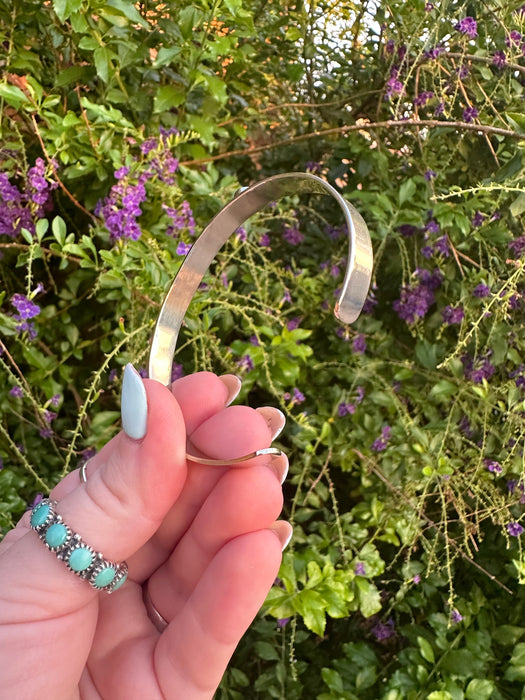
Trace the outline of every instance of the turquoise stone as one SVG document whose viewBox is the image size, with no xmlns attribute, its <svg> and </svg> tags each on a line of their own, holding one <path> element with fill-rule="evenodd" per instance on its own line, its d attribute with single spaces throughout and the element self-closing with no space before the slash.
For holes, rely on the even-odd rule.
<svg viewBox="0 0 525 700">
<path fill-rule="evenodd" d="M 127 578 L 127 574 L 125 574 L 115 585 L 112 590 L 113 592 L 117 590 L 123 585 Z"/>
<path fill-rule="evenodd" d="M 42 525 L 46 520 L 49 514 L 50 510 L 50 504 L 43 504 L 41 505 L 37 505 L 33 510 L 30 521 L 32 527 L 38 527 Z"/>
<path fill-rule="evenodd" d="M 102 588 L 107 585 L 111 583 L 115 577 L 116 571 L 113 566 L 108 566 L 100 571 L 96 576 L 93 582 L 93 585 L 98 588 Z"/>
<path fill-rule="evenodd" d="M 53 548 L 59 547 L 61 545 L 66 541 L 67 537 L 67 529 L 65 525 L 61 523 L 55 523 L 48 528 L 45 536 L 45 540 L 48 545 Z"/>
<path fill-rule="evenodd" d="M 83 571 L 91 565 L 93 556 L 91 552 L 87 548 L 83 547 L 79 547 L 72 552 L 69 558 L 69 564 L 72 569 L 77 572 Z"/>
</svg>

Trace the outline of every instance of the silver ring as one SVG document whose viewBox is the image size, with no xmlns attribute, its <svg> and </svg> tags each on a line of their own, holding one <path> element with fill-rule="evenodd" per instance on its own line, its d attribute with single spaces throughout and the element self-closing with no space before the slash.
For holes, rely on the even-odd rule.
<svg viewBox="0 0 525 700">
<path fill-rule="evenodd" d="M 156 628 L 161 633 L 165 630 L 169 623 L 165 619 L 155 607 L 152 602 L 148 587 L 148 583 L 147 581 L 143 588 L 143 599 L 147 613 L 149 618 Z"/>
<path fill-rule="evenodd" d="M 104 558 L 102 554 L 96 551 L 82 540 L 81 536 L 73 531 L 56 511 L 57 501 L 44 498 L 32 509 L 30 520 L 30 526 L 49 550 L 55 554 L 58 560 L 62 561 L 71 572 L 87 582 L 97 591 L 104 591 L 109 594 L 117 590 L 126 580 L 128 576 L 128 567 L 126 562 L 115 563 Z"/>
<path fill-rule="evenodd" d="M 91 460 L 91 458 L 90 458 L 80 467 L 79 472 L 79 477 L 81 482 L 83 483 L 87 483 L 87 477 L 86 470 L 88 465 Z"/>
</svg>

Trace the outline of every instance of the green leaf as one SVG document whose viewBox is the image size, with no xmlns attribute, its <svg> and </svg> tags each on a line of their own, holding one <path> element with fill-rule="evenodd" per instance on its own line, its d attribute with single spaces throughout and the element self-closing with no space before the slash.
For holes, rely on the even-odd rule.
<svg viewBox="0 0 525 700">
<path fill-rule="evenodd" d="M 431 645 L 424 637 L 418 636 L 417 640 L 421 655 L 425 660 L 432 664 L 436 663 L 435 662 L 435 657 L 433 649 Z"/>
<path fill-rule="evenodd" d="M 82 4 L 82 0 L 53 0 L 53 7 L 57 16 L 62 23 L 67 19 L 74 13 L 78 12 L 81 8 Z"/>
<path fill-rule="evenodd" d="M 506 116 L 510 126 L 514 128 L 517 132 L 521 134 L 525 134 L 525 115 L 521 113 L 517 112 L 507 112 L 503 115 Z"/>
<path fill-rule="evenodd" d="M 67 230 L 66 225 L 64 220 L 59 216 L 55 216 L 52 222 L 51 226 L 53 235 L 62 248 L 66 240 Z"/>
<path fill-rule="evenodd" d="M 489 700 L 495 688 L 494 682 L 490 680 L 472 679 L 467 686 L 465 696 L 466 700 Z"/>
<path fill-rule="evenodd" d="M 267 661 L 278 661 L 280 657 L 279 654 L 274 646 L 268 642 L 262 641 L 258 641 L 255 645 L 256 652 L 259 657 Z"/>
<path fill-rule="evenodd" d="M 105 4 L 117 10 L 134 24 L 138 24 L 144 28 L 149 29 L 150 25 L 141 15 L 134 4 L 124 0 L 106 0 Z"/>
<path fill-rule="evenodd" d="M 177 87 L 170 85 L 166 86 L 162 86 L 158 88 L 154 100 L 154 113 L 160 113 L 169 111 L 172 107 L 176 107 L 182 104 L 186 97 L 186 90 L 182 87 Z"/>
<path fill-rule="evenodd" d="M 336 693 L 340 693 L 344 692 L 344 688 L 343 681 L 341 676 L 336 670 L 324 667 L 326 668 L 322 668 L 321 673 L 323 680 L 329 689 Z"/>
<path fill-rule="evenodd" d="M 0 98 L 2 98 L 10 105 L 15 108 L 19 108 L 25 103 L 29 102 L 28 96 L 19 88 L 13 85 L 9 85 L 3 82 L 0 86 Z"/>
<path fill-rule="evenodd" d="M 112 52 L 106 47 L 99 47 L 93 51 L 94 61 L 97 74 L 103 82 L 108 83 L 111 69 L 112 69 L 111 60 Z"/>
<path fill-rule="evenodd" d="M 405 202 L 411 200 L 416 192 L 417 189 L 416 184 L 413 179 L 409 179 L 404 181 L 401 185 L 399 189 L 398 198 L 400 206 Z"/>
</svg>

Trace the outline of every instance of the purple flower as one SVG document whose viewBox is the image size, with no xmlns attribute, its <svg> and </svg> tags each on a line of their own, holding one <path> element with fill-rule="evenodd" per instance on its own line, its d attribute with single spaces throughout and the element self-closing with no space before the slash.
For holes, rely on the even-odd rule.
<svg viewBox="0 0 525 700">
<path fill-rule="evenodd" d="M 497 68 L 499 69 L 503 69 L 505 67 L 506 63 L 506 57 L 504 52 L 502 51 L 496 51 L 493 56 L 492 60 L 492 64 Z"/>
<path fill-rule="evenodd" d="M 277 620 L 277 626 L 279 629 L 283 629 L 289 622 L 291 618 L 281 618 Z"/>
<path fill-rule="evenodd" d="M 355 566 L 354 571 L 355 575 L 361 576 L 365 576 L 366 574 L 365 567 L 363 563 L 361 562 L 357 562 Z"/>
<path fill-rule="evenodd" d="M 246 354 L 239 359 L 236 364 L 238 368 L 247 372 L 248 372 L 254 369 L 254 365 L 253 361 L 250 356 Z"/>
<path fill-rule="evenodd" d="M 457 324 L 461 323 L 464 317 L 464 311 L 462 307 L 453 307 L 449 305 L 442 310 L 442 314 L 443 322 L 449 325 Z"/>
<path fill-rule="evenodd" d="M 444 47 L 440 45 L 436 45 L 435 47 L 425 52 L 426 57 L 431 58 L 429 59 L 434 60 L 436 59 L 445 51 Z"/>
<path fill-rule="evenodd" d="M 479 111 L 474 107 L 467 107 L 463 112 L 463 119 L 466 123 L 470 123 L 479 116 Z"/>
<path fill-rule="evenodd" d="M 129 174 L 130 170 L 131 169 L 127 166 L 122 166 L 121 168 L 117 169 L 114 173 L 114 175 L 115 179 L 119 180 L 124 178 Z"/>
<path fill-rule="evenodd" d="M 16 292 L 11 299 L 11 304 L 17 309 L 18 313 L 15 317 L 15 320 L 27 320 L 36 317 L 40 312 L 40 307 L 29 299 L 24 295 Z"/>
<path fill-rule="evenodd" d="M 304 241 L 304 235 L 295 227 L 285 226 L 283 230 L 283 236 L 284 240 L 288 242 L 291 245 L 298 245 Z"/>
<path fill-rule="evenodd" d="M 264 233 L 259 240 L 259 245 L 262 247 L 266 248 L 270 248 L 271 242 L 270 236 L 269 233 Z"/>
<path fill-rule="evenodd" d="M 182 256 L 184 256 L 188 254 L 192 246 L 189 244 L 182 241 L 178 244 L 176 251 L 177 255 Z"/>
<path fill-rule="evenodd" d="M 495 371 L 495 367 L 490 362 L 487 356 L 472 358 L 466 354 L 462 359 L 465 377 L 474 383 L 481 384 L 483 380 L 487 380 L 491 378 Z"/>
<path fill-rule="evenodd" d="M 388 40 L 385 46 L 385 52 L 388 54 L 392 54 L 394 51 L 395 47 L 395 43 L 393 39 L 389 39 L 391 40 Z"/>
<path fill-rule="evenodd" d="M 425 91 L 418 94 L 413 101 L 414 106 L 424 106 L 428 101 L 434 97 L 434 93 L 431 91 Z"/>
<path fill-rule="evenodd" d="M 322 167 L 320 163 L 315 161 L 308 161 L 305 166 L 305 171 L 314 174 L 320 174 L 322 171 Z"/>
<path fill-rule="evenodd" d="M 293 397 L 292 401 L 297 404 L 301 403 L 305 401 L 305 397 L 299 389 L 295 388 L 293 390 Z"/>
<path fill-rule="evenodd" d="M 437 116 L 439 116 L 443 114 L 445 110 L 445 103 L 443 102 L 439 102 L 434 111 L 434 115 Z"/>
<path fill-rule="evenodd" d="M 443 278 L 441 273 L 437 267 L 432 273 L 430 271 L 420 269 L 416 270 L 416 276 L 420 278 L 420 283 L 416 285 L 406 286 L 401 289 L 401 294 L 400 299 L 393 302 L 393 308 L 401 319 L 409 323 L 414 323 L 417 319 L 425 316 L 429 309 L 435 301 L 434 292 L 441 284 Z"/>
<path fill-rule="evenodd" d="M 440 226 L 438 222 L 432 219 L 426 224 L 425 229 L 428 233 L 432 234 L 436 234 L 440 232 Z"/>
<path fill-rule="evenodd" d="M 456 30 L 470 37 L 471 38 L 475 38 L 477 35 L 477 22 L 473 17 L 467 16 L 461 20 L 455 27 Z"/>
<path fill-rule="evenodd" d="M 410 237 L 417 233 L 419 231 L 418 227 L 415 226 L 410 224 L 403 224 L 397 227 L 397 231 L 404 237 Z"/>
<path fill-rule="evenodd" d="M 425 11 L 428 12 L 432 11 L 434 8 L 434 4 L 430 2 L 426 2 L 425 5 Z"/>
<path fill-rule="evenodd" d="M 478 298 L 484 298 L 490 295 L 490 287 L 482 283 L 480 283 L 475 287 L 473 291 L 473 295 Z"/>
<path fill-rule="evenodd" d="M 435 171 L 431 169 L 427 169 L 424 174 L 425 179 L 428 181 L 430 181 L 436 177 L 437 175 L 436 171 Z"/>
<path fill-rule="evenodd" d="M 488 471 L 497 474 L 501 474 L 502 470 L 502 468 L 498 461 L 486 459 L 485 461 L 485 465 Z"/>
<path fill-rule="evenodd" d="M 523 38 L 520 32 L 513 30 L 506 36 L 505 40 L 505 44 L 509 47 L 515 46 L 515 47 L 519 46 L 522 39 Z"/>
<path fill-rule="evenodd" d="M 512 522 L 507 525 L 507 529 L 509 534 L 514 537 L 519 537 L 524 531 L 524 529 L 522 525 L 517 522 Z"/>
<path fill-rule="evenodd" d="M 147 155 L 152 151 L 158 149 L 159 143 L 157 139 L 153 137 L 150 137 L 144 141 L 140 146 L 140 151 L 141 149 L 142 154 Z"/>
<path fill-rule="evenodd" d="M 172 383 L 181 378 L 184 374 L 183 366 L 179 363 L 173 362 L 172 364 L 171 379 L 171 383 Z"/>
<path fill-rule="evenodd" d="M 247 233 L 246 229 L 242 226 L 241 226 L 235 231 L 238 240 L 241 242 L 245 242 L 247 238 Z"/>
<path fill-rule="evenodd" d="M 376 438 L 371 447 L 372 451 L 377 452 L 383 451 L 387 448 L 391 435 L 391 427 L 387 425 L 382 428 L 380 437 Z"/>
<path fill-rule="evenodd" d="M 523 235 L 518 237 L 512 241 L 508 245 L 509 249 L 511 249 L 517 257 L 521 257 L 525 252 L 525 235 Z"/>
<path fill-rule="evenodd" d="M 359 354 L 364 354 L 366 350 L 367 346 L 365 336 L 359 333 L 354 339 L 352 343 L 352 349 L 354 353 Z"/>
<path fill-rule="evenodd" d="M 385 95 L 386 99 L 388 99 L 393 96 L 398 95 L 402 95 L 404 91 L 404 87 L 402 82 L 396 77 L 391 77 L 386 84 L 386 91 Z"/>
<path fill-rule="evenodd" d="M 355 406 L 352 404 L 343 402 L 339 404 L 338 409 L 338 413 L 339 417 L 344 417 L 345 415 L 354 414 L 355 410 Z"/>
<path fill-rule="evenodd" d="M 287 330 L 291 331 L 297 329 L 299 326 L 301 322 L 302 318 L 300 317 L 296 317 L 291 319 L 287 322 Z"/>
<path fill-rule="evenodd" d="M 435 253 L 440 254 L 444 257 L 449 257 L 450 253 L 448 236 L 444 235 L 437 240 L 434 245 L 433 249 Z"/>
<path fill-rule="evenodd" d="M 9 390 L 9 395 L 14 397 L 17 398 L 23 398 L 23 391 L 21 387 L 19 386 L 14 386 Z"/>
<path fill-rule="evenodd" d="M 462 616 L 457 609 L 454 608 L 451 612 L 451 621 L 456 624 L 457 624 L 463 620 Z"/>
<path fill-rule="evenodd" d="M 419 574 L 415 574 L 412 580 L 412 582 L 416 585 L 420 583 L 421 579 Z"/>
<path fill-rule="evenodd" d="M 392 617 L 385 624 L 378 622 L 371 630 L 371 631 L 375 638 L 379 641 L 383 641 L 393 636 L 395 632 L 394 627 L 394 623 Z"/>
<path fill-rule="evenodd" d="M 163 205 L 163 209 L 171 219 L 171 223 L 166 230 L 166 234 L 176 238 L 182 230 L 187 230 L 193 236 L 195 232 L 196 225 L 191 207 L 188 201 L 184 200 L 180 206 L 176 209 Z"/>
<path fill-rule="evenodd" d="M 62 398 L 60 394 L 55 394 L 50 400 L 50 405 L 56 408 L 60 405 L 61 398 Z"/>
<path fill-rule="evenodd" d="M 479 211 L 477 211 L 474 215 L 471 221 L 472 226 L 476 227 L 480 227 L 483 223 L 485 219 L 485 214 Z"/>
</svg>

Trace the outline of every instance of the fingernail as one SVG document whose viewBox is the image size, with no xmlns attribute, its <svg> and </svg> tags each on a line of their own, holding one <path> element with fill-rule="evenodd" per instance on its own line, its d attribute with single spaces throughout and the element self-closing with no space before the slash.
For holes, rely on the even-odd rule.
<svg viewBox="0 0 525 700">
<path fill-rule="evenodd" d="M 272 407 L 260 407 L 256 409 L 265 419 L 269 427 L 271 434 L 271 439 L 272 441 L 277 438 L 284 428 L 286 421 L 285 415 L 279 409 Z"/>
<path fill-rule="evenodd" d="M 236 375 L 230 374 L 226 374 L 218 377 L 225 385 L 228 391 L 226 403 L 225 405 L 228 406 L 233 402 L 239 393 L 242 385 L 241 380 Z"/>
<path fill-rule="evenodd" d="M 292 537 L 293 529 L 291 525 L 286 521 L 279 520 L 274 523 L 270 528 L 275 534 L 278 538 L 281 544 L 282 552 L 287 547 Z"/>
<path fill-rule="evenodd" d="M 287 455 L 282 451 L 281 455 L 274 457 L 271 461 L 268 466 L 276 475 L 281 485 L 283 484 L 287 476 L 289 469 L 289 461 Z"/>
<path fill-rule="evenodd" d="M 140 440 L 145 436 L 147 428 L 147 414 L 148 412 L 146 390 L 141 377 L 134 367 L 129 362 L 125 367 L 122 385 L 121 398 L 121 410 L 122 426 L 127 435 L 133 439 Z"/>
</svg>

